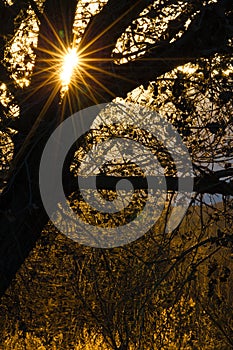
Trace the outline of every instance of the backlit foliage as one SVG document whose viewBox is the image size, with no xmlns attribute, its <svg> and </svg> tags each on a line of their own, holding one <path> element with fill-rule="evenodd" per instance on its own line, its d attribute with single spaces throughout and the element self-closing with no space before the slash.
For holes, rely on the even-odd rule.
<svg viewBox="0 0 233 350">
<path fill-rule="evenodd" d="M 108 29 L 110 36 L 118 36 L 114 46 L 101 47 L 101 39 L 98 48 L 91 52 L 93 41 L 82 43 L 90 24 L 105 8 L 110 1 L 78 0 L 71 43 L 65 43 L 66 29 L 63 25 L 67 19 L 58 18 L 62 24 L 54 36 L 55 44 L 45 35 L 40 38 L 40 32 L 46 1 L 16 1 L 7 5 L 18 6 L 13 23 L 1 36 L 0 77 L 0 185 L 3 190 L 14 178 L 9 177 L 19 162 L 19 170 L 25 166 L 26 187 L 21 199 L 17 197 L 20 184 L 14 187 L 15 202 L 28 200 L 17 214 L 23 217 L 26 206 L 28 216 L 36 209 L 40 220 L 39 209 L 33 201 L 31 188 L 36 184 L 31 180 L 27 165 L 31 152 L 42 146 L 47 130 L 65 118 L 67 105 L 79 109 L 111 98 L 117 101 L 126 101 L 150 108 L 159 113 L 177 129 L 190 153 L 196 178 L 205 182 L 204 190 L 194 194 L 191 205 L 182 223 L 172 233 L 165 230 L 175 194 L 171 192 L 166 196 L 166 202 L 161 217 L 153 228 L 137 241 L 123 247 L 108 249 L 97 249 L 83 246 L 70 240 L 57 231 L 49 221 L 39 239 L 3 298 L 0 307 L 0 346 L 7 350 L 36 349 L 78 350 L 85 349 L 141 350 L 174 349 L 229 350 L 232 346 L 233 319 L 232 298 L 233 218 L 232 183 L 233 140 L 232 136 L 233 118 L 233 84 L 232 40 L 228 34 L 232 29 L 232 3 L 228 4 L 226 28 L 223 15 L 208 9 L 214 1 L 144 1 L 149 5 L 128 24 L 128 15 L 120 19 L 125 30 L 116 33 Z M 169 154 L 149 132 L 120 124 L 107 127 L 96 120 L 91 130 L 78 141 L 68 166 L 73 181 L 80 172 L 120 176 L 143 175 L 141 169 L 122 158 L 113 157 L 99 169 L 90 168 L 87 152 L 98 144 L 114 137 L 124 137 L 148 146 L 157 157 L 165 175 L 176 176 L 176 169 Z M 72 209 L 87 222 L 104 227 L 114 227 L 133 219 L 143 207 L 147 198 L 147 190 L 136 190 L 123 214 L 110 215 L 92 210 L 77 191 L 67 194 Z M 61 77 L 64 57 L 72 48 L 79 55 L 74 71 L 70 69 L 71 82 L 66 81 L 66 90 Z M 140 75 L 128 78 L 132 65 L 124 71 L 124 64 L 133 63 L 138 57 L 145 66 Z M 119 87 L 119 93 L 132 79 L 137 87 L 118 96 L 110 84 L 112 77 Z M 116 191 L 101 189 L 98 194 L 110 201 L 116 198 Z M 2 210 L 1 214 L 11 222 L 18 222 L 11 210 Z M 178 59 L 172 50 L 164 50 L 170 45 L 174 45 L 181 40 Z M 155 61 L 167 68 L 158 76 L 153 71 Z M 186 47 L 189 47 L 189 56 L 185 65 L 180 63 Z M 190 42 L 185 36 L 194 28 L 195 40 Z M 46 47 L 38 48 L 38 40 L 42 40 Z M 48 90 L 50 94 L 47 101 L 41 103 Z M 27 130 L 31 117 L 34 121 L 32 128 Z M 21 159 L 24 149 L 28 150 L 26 157 Z M 46 22 L 53 33 L 49 17 Z M 78 99 L 74 104 L 71 91 Z M 123 67 L 123 73 L 119 75 L 118 67 Z M 178 63 L 170 68 L 175 59 Z M 25 125 L 19 124 L 23 117 Z M 219 45 L 218 52 L 212 49 Z M 40 134 L 36 133 L 40 124 Z M 149 77 L 143 81 L 142 76 Z M 147 68 L 151 65 L 151 73 Z"/>
</svg>

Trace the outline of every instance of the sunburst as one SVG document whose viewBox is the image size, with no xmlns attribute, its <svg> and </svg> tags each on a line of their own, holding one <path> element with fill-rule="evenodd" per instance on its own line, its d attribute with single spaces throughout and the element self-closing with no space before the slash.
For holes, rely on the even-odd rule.
<svg viewBox="0 0 233 350">
<path fill-rule="evenodd" d="M 43 118 L 52 103 L 54 98 L 60 93 L 61 99 L 67 94 L 67 98 L 63 102 L 70 104 L 70 110 L 72 110 L 72 97 L 75 93 L 76 98 L 79 99 L 79 95 L 84 95 L 90 99 L 94 103 L 98 104 L 97 96 L 101 96 L 101 93 L 105 92 L 113 98 L 115 98 L 114 93 L 98 79 L 98 75 L 108 75 L 116 79 L 125 80 L 129 79 L 112 71 L 101 68 L 101 61 L 114 61 L 113 58 L 99 58 L 95 59 L 95 51 L 91 50 L 93 43 L 98 40 L 108 30 L 114 25 L 116 21 L 95 37 L 84 47 L 80 47 L 80 42 L 77 41 L 77 37 L 74 32 L 73 39 L 69 46 L 65 37 L 66 29 L 58 31 L 44 13 L 44 18 L 47 22 L 51 32 L 56 40 L 51 40 L 49 36 L 40 35 L 46 45 L 37 47 L 36 49 L 40 57 L 37 62 L 41 62 L 42 69 L 35 69 L 33 73 L 34 86 L 32 91 L 27 94 L 24 100 L 28 100 L 36 93 L 40 93 L 43 97 L 43 88 L 51 85 L 51 94 L 44 104 L 32 129 L 30 134 L 33 134 L 37 126 Z M 97 56 L 99 56 L 98 52 L 105 48 L 97 48 Z M 99 87 L 99 91 L 94 91 Z"/>
<path fill-rule="evenodd" d="M 68 48 L 67 53 L 64 55 L 62 68 L 60 73 L 60 77 L 63 88 L 67 90 L 75 71 L 78 67 L 80 61 L 78 53 L 76 49 L 77 48 Z"/>
</svg>

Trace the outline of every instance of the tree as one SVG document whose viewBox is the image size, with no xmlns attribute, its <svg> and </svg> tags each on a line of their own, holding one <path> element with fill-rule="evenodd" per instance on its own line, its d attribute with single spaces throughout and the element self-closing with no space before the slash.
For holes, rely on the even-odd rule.
<svg viewBox="0 0 233 350">
<path fill-rule="evenodd" d="M 157 109 L 179 130 L 191 153 L 196 176 L 195 182 L 196 198 L 201 200 L 204 193 L 216 193 L 226 196 L 225 202 L 229 205 L 233 189 L 230 181 L 232 152 L 231 130 L 232 126 L 232 94 L 231 90 L 232 76 L 232 30 L 233 22 L 231 1 L 221 0 L 216 2 L 186 1 L 182 2 L 141 0 L 134 3 L 130 1 L 114 0 L 99 2 L 95 15 L 89 14 L 94 11 L 88 2 L 46 0 L 44 3 L 29 1 L 16 1 L 12 6 L 1 0 L 1 20 L 4 24 L 1 29 L 1 81 L 5 84 L 2 88 L 2 97 L 7 96 L 1 105 L 2 142 L 5 147 L 2 152 L 2 181 L 3 189 L 0 200 L 1 216 L 1 292 L 5 291 L 17 271 L 34 246 L 48 220 L 40 198 L 38 172 L 41 156 L 46 142 L 57 125 L 71 114 L 91 105 L 111 101 L 115 98 L 126 98 Z M 71 43 L 76 43 L 82 65 L 81 73 L 77 72 L 68 91 L 61 97 L 61 85 L 56 74 L 66 49 Z M 33 31 L 37 44 L 32 45 L 27 40 L 21 52 L 22 61 L 17 61 L 10 48 L 16 37 L 28 37 Z M 69 161 L 67 161 L 65 175 L 70 183 Z M 79 14 L 76 26 L 73 26 L 76 10 Z M 223 236 L 219 240 L 227 239 L 230 243 L 230 237 Z M 36 22 L 39 28 L 38 32 L 32 24 Z M 123 338 L 127 335 L 126 330 L 122 330 Z M 6 143 L 11 146 L 6 153 Z M 177 68 L 186 65 L 187 70 Z M 29 78 L 30 84 L 24 81 Z M 30 63 L 34 67 L 30 71 Z"/>
</svg>

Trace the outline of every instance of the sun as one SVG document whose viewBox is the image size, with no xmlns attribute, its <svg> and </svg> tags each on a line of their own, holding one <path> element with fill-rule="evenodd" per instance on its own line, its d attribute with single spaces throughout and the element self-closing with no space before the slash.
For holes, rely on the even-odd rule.
<svg viewBox="0 0 233 350">
<path fill-rule="evenodd" d="M 60 74 L 60 79 L 64 88 L 68 88 L 69 83 L 70 84 L 72 76 L 76 68 L 78 67 L 79 63 L 79 57 L 76 49 L 74 48 L 69 48 L 63 59 L 63 63 L 62 68 Z"/>
</svg>

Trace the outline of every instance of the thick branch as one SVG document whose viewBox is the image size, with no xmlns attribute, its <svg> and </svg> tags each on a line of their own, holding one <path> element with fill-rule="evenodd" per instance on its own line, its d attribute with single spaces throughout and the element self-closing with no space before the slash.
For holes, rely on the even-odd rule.
<svg viewBox="0 0 233 350">
<path fill-rule="evenodd" d="M 84 50 L 84 55 L 87 51 L 87 57 L 89 56 L 88 51 L 91 55 L 91 53 L 95 52 L 94 56 L 96 57 L 104 58 L 105 57 L 110 58 L 113 49 L 118 39 L 121 35 L 131 23 L 146 7 L 154 2 L 153 0 L 139 0 L 135 1 L 127 0 L 109 0 L 101 12 L 92 18 L 88 25 L 83 38 L 80 45 L 80 51 Z"/>
<path fill-rule="evenodd" d="M 83 189 L 95 189 L 95 182 L 99 190 L 110 190 L 115 191 L 117 183 L 121 180 L 125 179 L 131 182 L 135 190 L 144 189 L 148 188 L 147 182 L 145 177 L 139 176 L 122 176 L 99 175 L 97 176 L 81 177 L 86 182 L 82 182 Z M 233 195 L 233 183 L 220 180 L 217 173 L 212 175 L 200 176 L 194 177 L 194 187 L 190 191 L 198 193 L 229 195 Z M 167 191 L 178 191 L 179 187 L 179 178 L 170 176 L 165 176 Z M 74 179 L 70 181 L 64 180 L 64 189 L 67 194 L 77 191 L 79 187 L 77 179 Z M 154 183 L 154 189 L 161 188 L 162 178 L 161 176 L 148 176 L 147 179 L 150 178 L 150 183 Z M 233 174 L 233 170 L 231 170 L 231 177 Z M 190 181 L 187 177 L 187 183 Z"/>
<path fill-rule="evenodd" d="M 117 86 L 113 89 L 115 93 L 124 96 L 130 91 L 140 85 L 144 85 L 155 78 L 172 70 L 178 66 L 195 61 L 196 58 L 210 56 L 216 53 L 226 52 L 230 50 L 227 46 L 228 39 L 232 37 L 232 33 L 229 29 L 229 24 L 226 14 L 230 6 L 232 10 L 233 4 L 223 7 L 223 1 L 219 1 L 219 3 L 210 5 L 202 8 L 201 12 L 194 18 L 186 32 L 176 42 L 165 45 L 151 47 L 143 57 L 125 64 L 119 65 L 113 64 L 112 69 L 117 75 L 121 76 L 124 80 L 120 88 Z"/>
</svg>

